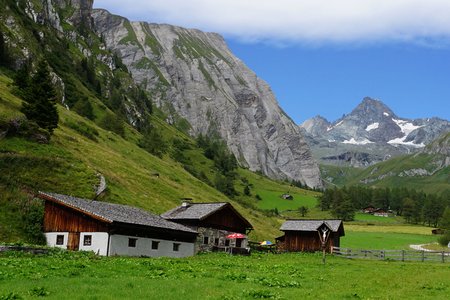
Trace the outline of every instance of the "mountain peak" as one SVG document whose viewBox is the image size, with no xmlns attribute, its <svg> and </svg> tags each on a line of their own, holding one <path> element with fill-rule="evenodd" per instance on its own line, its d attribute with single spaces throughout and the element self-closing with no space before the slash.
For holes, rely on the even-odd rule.
<svg viewBox="0 0 450 300">
<path fill-rule="evenodd" d="M 385 104 L 380 100 L 369 97 L 365 97 L 361 103 L 352 111 L 350 115 L 355 115 L 361 117 L 372 119 L 380 119 L 388 117 L 393 118 L 391 117 L 397 118 L 394 112 Z"/>
</svg>

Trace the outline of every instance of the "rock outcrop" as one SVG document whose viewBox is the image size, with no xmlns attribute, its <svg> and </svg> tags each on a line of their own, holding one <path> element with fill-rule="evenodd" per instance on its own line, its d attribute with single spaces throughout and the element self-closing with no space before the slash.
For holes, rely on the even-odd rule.
<svg viewBox="0 0 450 300">
<path fill-rule="evenodd" d="M 113 15 L 106 11 L 97 9 L 92 12 L 95 29 L 104 40 L 108 48 L 116 52 L 131 72 L 135 81 L 151 93 L 153 101 L 170 116 L 169 121 L 180 116 L 189 122 L 191 135 L 218 133 L 225 141 L 242 165 L 254 171 L 260 171 L 272 178 L 289 179 L 299 181 L 311 187 L 322 187 L 320 171 L 299 128 L 280 108 L 268 84 L 259 78 L 241 61 L 233 55 L 221 35 L 167 25 L 150 24 L 142 22 L 131 22 L 124 18 Z"/>
</svg>

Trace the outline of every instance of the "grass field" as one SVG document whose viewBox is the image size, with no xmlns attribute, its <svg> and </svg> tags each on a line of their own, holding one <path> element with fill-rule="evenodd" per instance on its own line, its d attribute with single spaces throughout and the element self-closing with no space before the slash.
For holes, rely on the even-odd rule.
<svg viewBox="0 0 450 300">
<path fill-rule="evenodd" d="M 239 257 L 222 254 L 208 254 L 182 259 L 118 258 L 100 258 L 89 254 L 56 252 L 54 255 L 34 257 L 21 254 L 12 254 L 0 256 L 0 299 L 35 299 L 42 296 L 48 299 L 260 299 L 264 298 L 271 299 L 447 299 L 450 292 L 450 264 L 434 263 L 413 263 L 370 261 L 355 261 L 329 256 L 326 265 L 321 264 L 321 254 L 254 254 L 249 257 Z"/>
<path fill-rule="evenodd" d="M 262 200 L 258 201 L 258 207 L 262 209 L 271 209 L 276 207 L 280 211 L 291 210 L 295 210 L 302 206 L 305 206 L 309 208 L 314 208 L 317 204 L 317 199 L 314 195 L 307 191 L 299 193 L 300 192 L 288 193 L 293 196 L 293 200 L 286 200 L 281 197 L 284 192 L 276 191 L 267 191 L 261 190 L 259 194 Z"/>
</svg>

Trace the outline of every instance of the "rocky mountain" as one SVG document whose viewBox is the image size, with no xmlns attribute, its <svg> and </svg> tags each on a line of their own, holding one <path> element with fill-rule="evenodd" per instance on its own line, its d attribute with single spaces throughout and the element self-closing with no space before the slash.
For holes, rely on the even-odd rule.
<svg viewBox="0 0 450 300">
<path fill-rule="evenodd" d="M 268 84 L 259 78 L 241 61 L 233 55 L 221 35 L 167 25 L 132 22 L 122 17 L 113 15 L 105 10 L 97 9 L 91 12 L 95 29 L 108 48 L 117 53 L 132 74 L 135 81 L 151 94 L 153 102 L 169 115 L 167 122 L 174 122 L 181 117 L 190 123 L 190 132 L 193 136 L 200 134 L 218 135 L 223 139 L 242 165 L 254 171 L 259 171 L 273 178 L 284 178 L 299 181 L 311 187 L 321 187 L 320 171 L 299 128 L 280 108 Z"/>
<path fill-rule="evenodd" d="M 341 164 L 362 167 L 376 163 L 398 155 L 415 152 L 424 147 L 443 133 L 450 131 L 450 122 L 439 118 L 417 119 L 413 120 L 399 117 L 381 101 L 366 97 L 350 114 L 346 115 L 332 123 L 319 116 L 305 121 L 301 126 L 308 137 L 309 143 L 316 158 L 326 164 Z"/>
</svg>

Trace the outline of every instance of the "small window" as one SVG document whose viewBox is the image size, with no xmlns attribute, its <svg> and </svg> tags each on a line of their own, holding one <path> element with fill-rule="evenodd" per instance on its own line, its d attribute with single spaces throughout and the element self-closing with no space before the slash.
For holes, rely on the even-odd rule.
<svg viewBox="0 0 450 300">
<path fill-rule="evenodd" d="M 159 245 L 159 241 L 152 241 L 151 249 L 156 250 L 158 249 Z"/>
<path fill-rule="evenodd" d="M 137 239 L 135 238 L 129 238 L 128 241 L 128 247 L 134 247 L 132 248 L 136 247 L 136 245 Z"/>
<path fill-rule="evenodd" d="M 83 241 L 83 246 L 91 246 L 92 244 L 92 235 L 85 235 Z"/>
<path fill-rule="evenodd" d="M 173 251 L 178 252 L 180 247 L 180 244 L 178 243 L 174 243 L 173 246 Z"/>
<path fill-rule="evenodd" d="M 226 240 L 225 241 L 225 245 L 226 247 L 230 246 L 230 240 L 228 239 Z"/>
<path fill-rule="evenodd" d="M 57 235 L 56 238 L 56 245 L 64 245 L 64 235 Z"/>
<path fill-rule="evenodd" d="M 214 243 L 216 246 L 219 245 L 219 238 L 215 238 Z"/>
<path fill-rule="evenodd" d="M 208 243 L 209 245 L 209 237 L 206 237 L 206 235 L 203 239 L 203 244 L 207 245 Z"/>
</svg>

